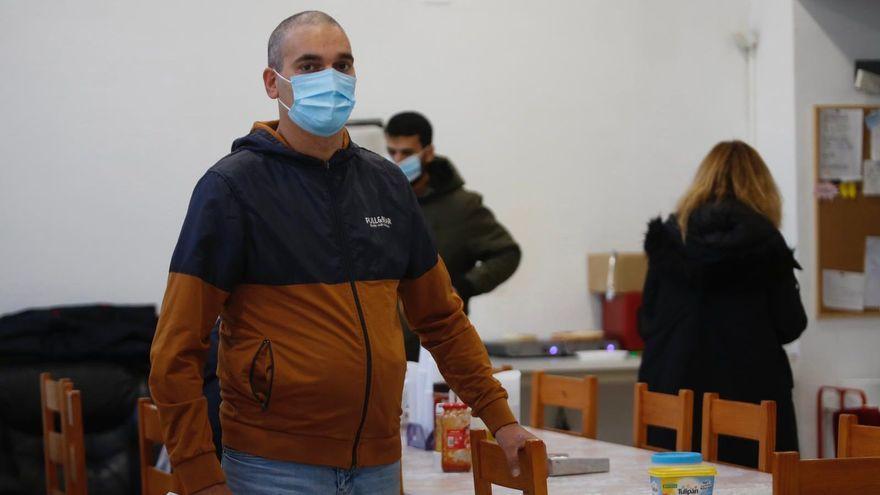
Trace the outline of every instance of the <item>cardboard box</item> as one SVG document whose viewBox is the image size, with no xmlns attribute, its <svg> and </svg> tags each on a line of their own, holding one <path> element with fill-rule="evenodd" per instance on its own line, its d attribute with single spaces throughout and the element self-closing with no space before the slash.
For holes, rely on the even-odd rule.
<svg viewBox="0 0 880 495">
<path fill-rule="evenodd" d="M 619 252 L 616 259 L 613 282 L 615 293 L 632 292 L 642 292 L 644 285 L 648 264 L 646 255 L 642 252 Z M 588 288 L 590 292 L 603 293 L 607 291 L 607 285 L 610 253 L 594 253 L 588 255 Z"/>
</svg>

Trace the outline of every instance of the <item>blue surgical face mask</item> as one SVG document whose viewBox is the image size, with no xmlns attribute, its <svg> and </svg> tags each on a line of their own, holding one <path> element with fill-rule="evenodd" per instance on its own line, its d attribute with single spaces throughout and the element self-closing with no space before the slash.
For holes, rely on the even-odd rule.
<svg viewBox="0 0 880 495">
<path fill-rule="evenodd" d="M 279 101 L 288 111 L 288 116 L 293 122 L 306 131 L 317 136 L 328 137 L 340 131 L 349 118 L 355 103 L 355 88 L 356 78 L 330 68 L 322 71 L 295 76 L 288 80 L 276 71 L 278 77 L 289 82 L 292 88 L 293 102 L 289 108 L 279 97 Z"/>
<path fill-rule="evenodd" d="M 422 175 L 422 164 L 418 153 L 416 153 L 407 157 L 397 164 L 412 183 Z"/>
</svg>

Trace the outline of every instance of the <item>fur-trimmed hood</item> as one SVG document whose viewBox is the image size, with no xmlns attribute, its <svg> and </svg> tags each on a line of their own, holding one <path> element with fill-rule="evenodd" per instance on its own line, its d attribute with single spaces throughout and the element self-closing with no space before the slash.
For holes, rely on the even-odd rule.
<svg viewBox="0 0 880 495">
<path fill-rule="evenodd" d="M 728 285 L 742 283 L 760 283 L 782 276 L 793 268 L 801 269 L 781 234 L 770 221 L 745 205 L 735 200 L 727 200 L 702 206 L 692 213 L 688 223 L 687 239 L 683 242 L 676 216 L 672 215 L 664 222 L 659 216 L 649 223 L 644 245 L 652 267 L 667 276 L 677 278 L 684 277 L 689 283 L 705 286 Z"/>
</svg>

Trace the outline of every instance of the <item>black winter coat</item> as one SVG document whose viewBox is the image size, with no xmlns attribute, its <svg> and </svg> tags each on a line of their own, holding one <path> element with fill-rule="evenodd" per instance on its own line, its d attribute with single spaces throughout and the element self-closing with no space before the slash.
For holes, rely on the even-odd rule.
<svg viewBox="0 0 880 495">
<path fill-rule="evenodd" d="M 702 393 L 717 392 L 721 398 L 755 403 L 774 399 L 777 403 L 777 450 L 797 450 L 797 432 L 791 393 L 793 382 L 789 361 L 782 346 L 798 338 L 808 324 L 793 269 L 801 269 L 779 231 L 764 217 L 737 201 L 728 200 L 696 209 L 689 218 L 687 239 L 684 243 L 674 215 L 664 223 L 658 218 L 650 222 L 645 242 L 649 265 L 640 317 L 640 332 L 646 345 L 638 378 L 655 391 L 676 394 L 681 387 L 695 391 L 694 450 L 700 450 Z M 719 443 L 719 458 L 729 462 L 757 466 L 757 444 L 722 437 Z M 672 437 L 653 431 L 648 438 L 670 449 L 674 444 Z"/>
</svg>

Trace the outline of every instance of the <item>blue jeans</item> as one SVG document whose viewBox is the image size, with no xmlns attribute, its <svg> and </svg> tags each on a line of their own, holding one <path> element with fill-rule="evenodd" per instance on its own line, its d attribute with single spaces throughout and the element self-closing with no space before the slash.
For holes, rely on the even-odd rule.
<svg viewBox="0 0 880 495">
<path fill-rule="evenodd" d="M 347 469 L 301 464 L 292 462 L 272 460 L 224 447 L 222 465 L 227 480 L 227 484 L 233 495 L 400 495 L 400 462 L 382 466 Z"/>
</svg>

